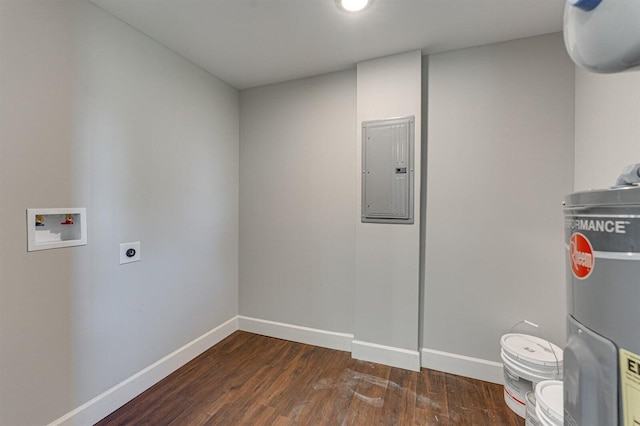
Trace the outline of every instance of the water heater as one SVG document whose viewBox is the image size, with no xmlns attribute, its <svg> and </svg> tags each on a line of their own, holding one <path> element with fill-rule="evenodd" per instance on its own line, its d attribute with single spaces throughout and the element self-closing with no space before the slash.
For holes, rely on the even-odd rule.
<svg viewBox="0 0 640 426">
<path fill-rule="evenodd" d="M 633 165 L 624 170 L 613 188 L 575 193 L 566 197 L 564 204 L 567 263 L 568 337 L 564 355 L 564 424 L 574 426 L 640 426 L 640 185 L 640 165 Z M 567 0 L 564 19 L 564 35 L 567 51 L 576 64 L 593 72 L 610 73 L 632 69 L 640 65 L 640 0 Z"/>
<path fill-rule="evenodd" d="M 623 425 L 640 425 L 640 187 L 629 185 L 604 190 L 580 192 L 569 195 L 565 200 L 565 242 L 567 251 L 568 313 L 568 337 L 564 355 L 564 393 L 565 425 L 596 426 Z"/>
</svg>

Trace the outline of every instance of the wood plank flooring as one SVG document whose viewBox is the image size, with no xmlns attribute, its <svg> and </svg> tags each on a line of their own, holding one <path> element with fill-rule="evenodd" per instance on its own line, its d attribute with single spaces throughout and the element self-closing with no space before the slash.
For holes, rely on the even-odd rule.
<svg viewBox="0 0 640 426">
<path fill-rule="evenodd" d="M 239 331 L 233 334 L 101 421 L 96 425 L 157 425 L 161 426 L 198 425 L 410 425 L 524 425 L 524 420 L 516 415 L 504 404 L 502 386 L 425 369 L 419 373 L 352 359 L 349 353 L 281 340 Z"/>
</svg>

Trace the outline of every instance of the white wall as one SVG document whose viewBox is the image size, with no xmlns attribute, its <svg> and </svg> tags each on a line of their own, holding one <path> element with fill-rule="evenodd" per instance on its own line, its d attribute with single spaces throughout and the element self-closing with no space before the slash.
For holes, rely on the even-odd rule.
<svg viewBox="0 0 640 426">
<path fill-rule="evenodd" d="M 239 97 L 237 91 L 85 1 L 40 0 L 30 1 L 2 1 L 0 16 L 0 218 L 0 425 L 43 425 L 63 415 L 237 314 L 238 144 Z M 87 207 L 88 246 L 26 253 L 25 208 L 33 207 Z M 118 266 L 118 244 L 138 240 L 142 242 L 142 262 Z"/>
<path fill-rule="evenodd" d="M 415 352 L 418 348 L 418 282 L 420 260 L 425 265 L 423 343 L 429 349 L 498 361 L 498 337 L 523 317 L 541 323 L 555 342 L 563 343 L 565 309 L 561 198 L 573 188 L 573 127 L 574 71 L 558 34 L 435 55 L 429 58 L 428 100 L 429 114 L 427 200 L 424 259 L 419 259 L 420 214 L 413 226 L 360 224 L 360 121 L 395 116 L 416 115 L 416 176 L 420 176 L 421 75 L 427 81 L 419 51 L 362 63 L 354 70 L 243 91 L 240 100 L 235 90 L 85 1 L 64 0 L 0 1 L 0 356 L 0 424 L 46 424 L 239 313 L 257 318 L 355 335 L 355 340 Z M 621 130 L 615 144 L 634 163 L 637 146 L 627 140 L 638 135 L 637 78 L 623 76 L 609 81 L 576 72 L 576 145 L 597 149 L 593 116 L 602 113 L 600 105 L 619 108 L 625 125 L 618 127 L 616 115 L 607 116 L 606 125 Z M 26 254 L 25 208 L 87 206 L 89 217 L 89 245 Z M 141 240 L 143 262 L 120 267 L 118 263 L 118 243 Z M 582 157 L 576 151 L 576 181 L 586 181 L 598 155 Z M 416 206 L 420 206 L 420 179 L 416 179 Z M 240 271 L 238 291 L 238 224 Z M 614 86 L 619 96 L 607 97 Z"/>
<path fill-rule="evenodd" d="M 420 195 L 421 151 L 421 99 L 422 59 L 419 51 L 406 53 L 359 63 L 357 67 L 357 124 L 358 132 L 357 139 L 352 142 L 357 146 L 356 166 L 354 170 L 358 190 L 354 200 L 357 207 L 355 212 L 356 230 L 354 333 L 355 340 L 365 345 L 354 345 L 354 357 L 406 367 L 419 368 L 419 358 L 415 358 L 416 365 L 402 361 L 394 362 L 381 353 L 377 357 L 375 344 L 410 351 L 418 351 L 419 286 Z M 410 225 L 361 223 L 361 197 L 360 193 L 361 177 L 361 125 L 364 121 L 415 115 L 415 145 L 414 159 L 415 177 L 414 200 L 414 223 Z"/>
<path fill-rule="evenodd" d="M 576 66 L 575 75 L 575 191 L 604 188 L 614 185 L 624 166 L 640 162 L 640 72 L 634 71 L 616 74 L 596 74 Z"/>
<path fill-rule="evenodd" d="M 574 67 L 565 51 L 560 33 L 543 36 L 433 55 L 429 59 L 427 196 L 423 344 L 428 349 L 485 360 L 499 361 L 499 338 L 516 322 L 526 319 L 539 323 L 554 342 L 564 344 L 566 308 L 561 199 L 573 189 Z"/>
<path fill-rule="evenodd" d="M 240 236 L 240 313 L 248 317 L 337 332 L 353 333 L 353 294 L 355 243 L 354 203 L 356 186 L 353 176 L 355 167 L 356 70 L 342 72 L 241 91 L 240 157 L 241 161 Z"/>
</svg>

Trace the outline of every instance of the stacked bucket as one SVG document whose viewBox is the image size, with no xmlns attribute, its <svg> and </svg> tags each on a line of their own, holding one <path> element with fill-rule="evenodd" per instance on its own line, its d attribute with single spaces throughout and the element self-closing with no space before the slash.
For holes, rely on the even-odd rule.
<svg viewBox="0 0 640 426">
<path fill-rule="evenodd" d="M 509 333 L 501 337 L 501 356 L 504 368 L 504 398 L 507 405 L 517 414 L 526 419 L 526 426 L 559 426 L 563 424 L 563 392 L 562 388 L 563 352 L 561 348 L 543 339 L 525 334 Z"/>
<path fill-rule="evenodd" d="M 530 417 L 527 410 L 527 421 L 529 426 L 561 426 L 564 424 L 563 401 L 563 382 L 558 380 L 548 380 L 538 383 L 535 387 L 535 397 L 536 401 L 535 414 L 535 418 L 532 414 Z"/>
</svg>

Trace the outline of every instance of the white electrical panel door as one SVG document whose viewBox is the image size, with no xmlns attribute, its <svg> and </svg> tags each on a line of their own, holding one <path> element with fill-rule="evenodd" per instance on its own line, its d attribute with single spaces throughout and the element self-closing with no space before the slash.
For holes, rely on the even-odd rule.
<svg viewBox="0 0 640 426">
<path fill-rule="evenodd" d="M 362 222 L 393 223 L 413 224 L 413 216 L 414 164 L 413 160 L 414 144 L 414 116 L 410 117 L 362 122 Z"/>
</svg>

